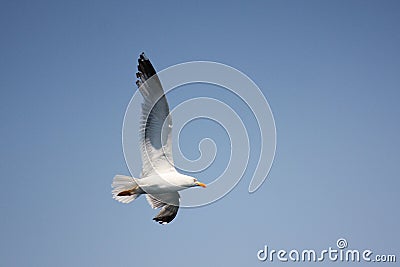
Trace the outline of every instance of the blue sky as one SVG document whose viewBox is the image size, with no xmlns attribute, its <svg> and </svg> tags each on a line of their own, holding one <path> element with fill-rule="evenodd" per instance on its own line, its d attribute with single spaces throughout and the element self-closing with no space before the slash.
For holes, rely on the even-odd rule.
<svg viewBox="0 0 400 267">
<path fill-rule="evenodd" d="M 159 266 L 167 261 L 176 266 L 253 266 L 269 264 L 257 261 L 256 252 L 265 245 L 278 249 L 324 249 L 335 244 L 337 238 L 346 237 L 350 248 L 369 249 L 385 255 L 399 252 L 399 139 L 400 45 L 399 18 L 400 4 L 396 1 L 235 1 L 194 1 L 162 3 L 151 1 L 4 1 L 0 3 L 1 58 L 0 62 L 1 110 L 1 213 L 0 265 L 5 266 L 154 266 Z M 121 130 L 125 109 L 136 88 L 134 84 L 137 57 L 143 50 L 159 70 L 178 63 L 196 60 L 210 60 L 230 65 L 245 73 L 256 82 L 268 100 L 275 117 L 278 141 L 275 160 L 267 180 L 255 194 L 248 194 L 247 189 L 252 175 L 247 174 L 233 191 L 221 200 L 205 207 L 182 210 L 169 226 L 160 226 L 150 220 L 155 213 L 142 198 L 129 205 L 119 204 L 111 198 L 111 179 L 116 173 L 128 174 L 122 151 Z M 205 129 L 201 123 L 187 129 L 186 141 L 192 135 L 198 138 L 208 135 L 223 139 L 224 135 L 214 124 Z M 210 181 L 222 167 L 218 165 L 198 177 Z M 197 144 L 190 146 L 190 140 L 185 142 L 184 153 L 197 153 Z M 177 92 L 169 97 L 171 104 L 177 104 L 181 94 Z M 225 164 L 223 153 L 215 163 Z M 214 91 L 208 86 L 204 94 Z M 236 101 L 228 96 L 225 101 Z"/>
</svg>

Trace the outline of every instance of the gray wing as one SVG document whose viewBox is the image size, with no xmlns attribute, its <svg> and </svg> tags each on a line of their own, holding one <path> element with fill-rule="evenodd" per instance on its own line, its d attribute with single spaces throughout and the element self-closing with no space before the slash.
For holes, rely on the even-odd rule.
<svg viewBox="0 0 400 267">
<path fill-rule="evenodd" d="M 179 207 L 180 196 L 178 192 L 170 192 L 172 193 L 156 194 L 151 195 L 147 194 L 146 198 L 152 208 L 155 209 L 161 208 L 160 212 L 152 219 L 161 224 L 166 224 L 172 221 L 176 217 Z"/>
<path fill-rule="evenodd" d="M 144 177 L 156 172 L 167 172 L 173 168 L 171 131 L 172 127 L 172 120 L 169 111 L 169 107 L 160 81 L 153 66 L 148 58 L 142 53 L 138 60 L 137 84 L 144 99 L 142 106 L 142 113 L 140 129 L 141 139 L 141 149 L 143 166 L 141 176 Z"/>
</svg>

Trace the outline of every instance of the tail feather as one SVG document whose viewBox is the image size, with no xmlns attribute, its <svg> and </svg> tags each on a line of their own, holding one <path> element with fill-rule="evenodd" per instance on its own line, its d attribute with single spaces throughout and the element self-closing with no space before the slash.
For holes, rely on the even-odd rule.
<svg viewBox="0 0 400 267">
<path fill-rule="evenodd" d="M 112 185 L 113 191 L 112 189 L 113 198 L 120 202 L 124 203 L 128 203 L 140 196 L 141 192 L 141 191 L 138 185 L 133 177 L 122 175 L 116 175 L 113 180 Z"/>
</svg>

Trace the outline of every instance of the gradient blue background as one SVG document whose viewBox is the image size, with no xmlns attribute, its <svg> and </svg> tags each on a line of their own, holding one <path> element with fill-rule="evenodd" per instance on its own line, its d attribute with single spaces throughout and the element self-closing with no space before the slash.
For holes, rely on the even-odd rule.
<svg viewBox="0 0 400 267">
<path fill-rule="evenodd" d="M 275 1 L 234 2 L 194 1 L 162 3 L 151 1 L 0 1 L 0 59 L 1 113 L 0 165 L 1 173 L 0 266 L 258 266 L 272 263 L 257 261 L 256 252 L 266 244 L 275 249 L 324 249 L 335 246 L 337 238 L 345 237 L 352 249 L 372 249 L 376 253 L 400 255 L 399 208 L 399 183 L 400 52 L 400 3 L 396 1 Z M 278 141 L 275 162 L 267 180 L 255 194 L 248 194 L 247 190 L 251 177 L 249 173 L 230 194 L 214 204 L 194 209 L 182 209 L 171 225 L 161 226 L 150 220 L 155 213 L 142 198 L 129 205 L 119 204 L 110 197 L 110 182 L 115 173 L 128 174 L 122 151 L 121 130 L 125 109 L 135 89 L 136 58 L 142 50 L 146 52 L 158 70 L 177 63 L 195 60 L 212 60 L 230 65 L 244 72 L 257 83 L 268 99 L 276 120 Z M 197 151 L 196 143 L 186 149 Z M 337 267 L 345 263 L 332 263 Z"/>
</svg>

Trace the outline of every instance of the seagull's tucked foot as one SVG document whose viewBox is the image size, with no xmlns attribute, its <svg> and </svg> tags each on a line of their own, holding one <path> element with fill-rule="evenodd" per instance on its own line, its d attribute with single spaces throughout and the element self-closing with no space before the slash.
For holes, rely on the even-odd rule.
<svg viewBox="0 0 400 267">
<path fill-rule="evenodd" d="M 117 196 L 131 196 L 135 194 L 135 192 L 138 188 L 138 186 L 137 186 L 132 189 L 123 191 L 117 194 Z"/>
</svg>

